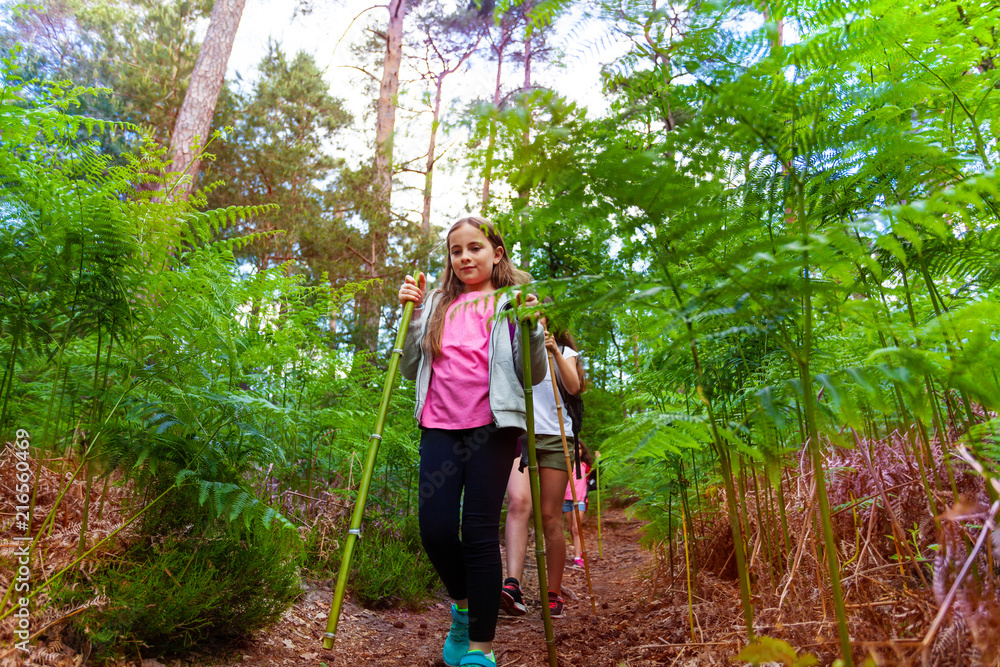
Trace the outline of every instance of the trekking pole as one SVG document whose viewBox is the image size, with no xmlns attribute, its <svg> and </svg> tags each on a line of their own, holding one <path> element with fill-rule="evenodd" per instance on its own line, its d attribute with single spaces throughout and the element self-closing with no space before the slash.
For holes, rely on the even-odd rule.
<svg viewBox="0 0 1000 667">
<path fill-rule="evenodd" d="M 523 375 L 526 416 L 527 443 L 529 463 L 528 468 L 535 536 L 535 549 L 540 593 L 541 597 L 546 646 L 550 667 L 559 667 L 549 602 L 544 543 L 544 532 L 541 511 L 539 478 L 535 445 L 533 402 L 530 361 L 530 346 L 528 320 L 524 320 L 521 327 L 522 341 Z"/>
<path fill-rule="evenodd" d="M 570 479 L 570 487 L 573 505 L 573 514 L 580 540 L 585 572 L 593 615 L 597 616 L 596 602 L 593 590 L 588 558 L 583 531 L 582 517 L 579 509 L 573 473 L 571 458 L 569 453 L 560 397 L 556 381 L 554 356 L 549 352 L 548 356 L 549 370 L 555 397 L 556 411 L 558 418 L 563 449 L 566 464 Z"/>
<path fill-rule="evenodd" d="M 599 545 L 599 557 L 603 557 L 602 548 L 601 516 L 601 490 L 600 467 L 595 459 L 596 481 L 597 509 L 598 547 Z"/>
<path fill-rule="evenodd" d="M 361 534 L 360 527 L 373 472 L 392 393 L 394 388 L 407 331 L 416 302 L 408 301 L 404 306 L 399 328 L 391 356 L 373 433 L 370 437 L 362 478 L 359 485 L 351 520 L 343 551 L 340 569 L 325 632 L 323 636 L 323 647 L 328 650 L 332 649 L 347 584 L 354 547 Z"/>
</svg>

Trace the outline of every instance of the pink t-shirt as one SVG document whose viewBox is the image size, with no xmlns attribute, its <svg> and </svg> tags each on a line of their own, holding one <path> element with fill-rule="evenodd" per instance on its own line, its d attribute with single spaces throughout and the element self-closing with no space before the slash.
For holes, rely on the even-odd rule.
<svg viewBox="0 0 1000 667">
<path fill-rule="evenodd" d="M 587 477 L 592 469 L 585 462 L 581 461 L 580 466 L 583 478 L 576 478 L 576 466 L 573 462 L 572 469 L 573 479 L 567 485 L 564 500 L 573 500 L 572 492 L 570 486 L 571 484 L 575 484 L 576 490 L 577 502 L 582 502 L 586 499 L 587 493 Z"/>
<path fill-rule="evenodd" d="M 442 355 L 432 361 L 432 373 L 425 404 L 419 421 L 423 427 L 455 430 L 483 426 L 493 421 L 489 400 L 489 356 L 490 326 L 495 306 L 495 296 L 491 293 L 471 292 L 460 295 L 450 306 L 446 314 L 442 340 Z"/>
</svg>

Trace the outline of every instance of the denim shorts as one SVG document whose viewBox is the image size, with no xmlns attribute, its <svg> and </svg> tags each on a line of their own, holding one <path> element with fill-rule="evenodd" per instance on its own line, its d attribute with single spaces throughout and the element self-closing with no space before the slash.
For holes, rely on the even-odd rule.
<svg viewBox="0 0 1000 667">
<path fill-rule="evenodd" d="M 564 513 L 573 512 L 573 501 L 568 499 L 564 500 L 563 511 Z M 586 501 L 578 501 L 577 506 L 578 504 L 580 512 L 582 513 L 586 511 Z"/>
</svg>

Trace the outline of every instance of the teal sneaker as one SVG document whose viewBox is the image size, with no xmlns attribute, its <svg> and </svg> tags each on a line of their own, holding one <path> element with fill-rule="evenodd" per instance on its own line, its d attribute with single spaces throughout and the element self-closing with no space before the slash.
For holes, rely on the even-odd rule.
<svg viewBox="0 0 1000 667">
<path fill-rule="evenodd" d="M 451 667 L 458 667 L 463 657 L 469 652 L 469 621 L 468 610 L 460 610 L 453 604 L 451 610 L 453 621 L 448 635 L 445 641 L 442 654 L 445 664 Z"/>
<path fill-rule="evenodd" d="M 495 667 L 496 663 L 493 652 L 487 656 L 482 651 L 476 650 L 471 650 L 461 660 L 460 667 Z"/>
</svg>

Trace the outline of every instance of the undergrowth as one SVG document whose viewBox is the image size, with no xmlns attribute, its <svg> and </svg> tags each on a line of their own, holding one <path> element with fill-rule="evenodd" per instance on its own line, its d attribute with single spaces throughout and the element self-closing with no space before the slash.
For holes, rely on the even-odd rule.
<svg viewBox="0 0 1000 667">
<path fill-rule="evenodd" d="M 0 208 L 0 432 L 14 426 L 31 435 L 32 459 L 59 462 L 37 467 L 38 490 L 31 498 L 36 553 L 44 551 L 46 568 L 32 585 L 42 618 L 60 621 L 41 643 L 59 634 L 80 653 L 106 657 L 150 648 L 170 652 L 246 636 L 278 619 L 300 591 L 298 567 L 335 570 L 343 527 L 335 514 L 351 503 L 381 379 L 380 356 L 369 358 L 340 347 L 333 332 L 344 305 L 372 283 L 331 287 L 325 276 L 318 283 L 278 265 L 246 276 L 238 258 L 240 249 L 263 235 L 227 238 L 228 229 L 274 208 L 269 206 L 204 210 L 206 190 L 175 200 L 155 194 L 172 187 L 161 149 L 132 126 L 89 119 L 70 112 L 99 91 L 24 79 L 15 55 L 0 61 L 0 182 L 4 192 Z M 417 451 L 411 419 L 386 428 L 371 500 L 385 515 L 369 521 L 355 567 L 356 597 L 368 606 L 418 605 L 430 591 L 433 570 L 420 554 L 414 519 L 390 518 L 409 513 Z M 103 153 L 96 132 L 135 136 L 143 145 L 117 161 Z M 315 545 L 316 517 L 333 511 L 331 539 L 305 558 L 300 536 Z M 0 622 L 11 615 L 12 569 L 0 568 L 0 589 L 9 593 L 0 606 Z M 400 415 L 412 412 L 412 392 L 397 392 L 392 409 Z M 16 479 L 0 474 L 0 487 L 13 493 Z M 12 638 L 11 620 L 0 625 L 0 641 Z M 10 538 L 12 520 L 4 519 L 0 532 Z"/>
<path fill-rule="evenodd" d="M 195 488 L 182 489 L 156 513 L 150 513 L 127 549 L 116 558 L 102 561 L 90 577 L 81 572 L 53 595 L 57 604 L 76 606 L 90 602 L 91 606 L 72 619 L 69 637 L 91 642 L 95 656 L 104 657 L 125 650 L 129 644 L 172 654 L 198 646 L 249 637 L 252 633 L 275 622 L 301 592 L 296 561 L 298 539 L 295 533 L 277 525 L 267 528 L 217 518 L 210 508 L 199 505 Z"/>
<path fill-rule="evenodd" d="M 351 596 L 361 605 L 368 608 L 383 608 L 400 605 L 412 610 L 418 610 L 432 597 L 437 579 L 433 567 L 422 550 L 416 514 L 400 516 L 384 513 L 367 517 L 362 527 L 362 537 L 355 550 L 348 586 Z M 306 544 L 306 568 L 316 577 L 336 577 L 340 567 L 341 551 L 340 538 L 346 535 L 347 521 L 346 515 L 340 523 L 311 531 Z"/>
</svg>

